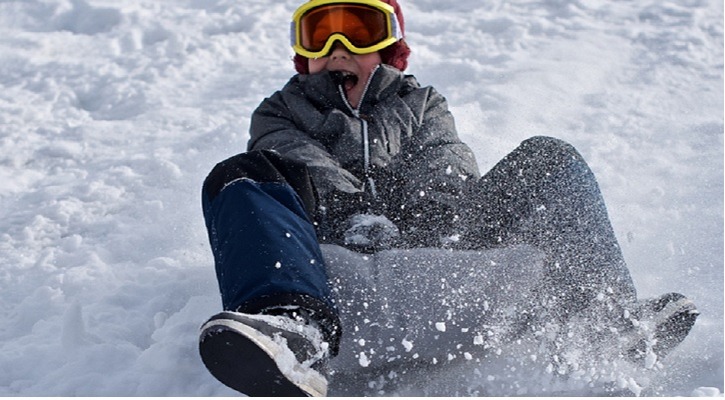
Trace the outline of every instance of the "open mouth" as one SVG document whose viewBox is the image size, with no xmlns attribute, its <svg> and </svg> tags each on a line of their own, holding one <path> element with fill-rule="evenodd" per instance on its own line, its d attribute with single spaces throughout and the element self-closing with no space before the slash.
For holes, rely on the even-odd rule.
<svg viewBox="0 0 725 400">
<path fill-rule="evenodd" d="M 330 71 L 333 81 L 338 85 L 342 86 L 347 90 L 351 90 L 358 82 L 358 77 L 354 74 L 350 72 L 346 71 Z"/>
</svg>

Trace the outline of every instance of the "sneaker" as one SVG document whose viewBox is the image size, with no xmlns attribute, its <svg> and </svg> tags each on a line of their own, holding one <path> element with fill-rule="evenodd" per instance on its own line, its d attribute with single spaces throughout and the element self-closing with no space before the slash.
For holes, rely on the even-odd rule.
<svg viewBox="0 0 725 400">
<path fill-rule="evenodd" d="M 205 365 L 214 377 L 227 386 L 249 396 L 325 396 L 327 391 L 327 379 L 325 369 L 328 353 L 328 346 L 318 328 L 298 316 L 246 314 L 226 311 L 214 316 L 201 327 L 199 348 L 201 357 Z"/>
<path fill-rule="evenodd" d="M 699 314 L 694 303 L 683 295 L 676 293 L 668 293 L 657 298 L 644 301 L 637 309 L 633 317 L 638 329 L 644 333 L 646 337 L 640 339 L 633 346 L 628 349 L 627 354 L 630 359 L 636 360 L 645 358 L 653 353 L 659 360 L 665 356 L 685 339 L 695 322 Z"/>
</svg>

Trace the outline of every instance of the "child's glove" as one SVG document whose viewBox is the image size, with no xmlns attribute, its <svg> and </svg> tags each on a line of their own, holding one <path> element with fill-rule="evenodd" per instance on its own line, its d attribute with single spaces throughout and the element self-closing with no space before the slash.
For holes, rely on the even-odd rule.
<svg viewBox="0 0 725 400">
<path fill-rule="evenodd" d="M 355 214 L 347 220 L 348 227 L 344 234 L 344 244 L 354 250 L 365 252 L 372 252 L 391 248 L 395 241 L 400 235 L 397 226 L 386 217 L 382 215 L 360 214 Z"/>
</svg>

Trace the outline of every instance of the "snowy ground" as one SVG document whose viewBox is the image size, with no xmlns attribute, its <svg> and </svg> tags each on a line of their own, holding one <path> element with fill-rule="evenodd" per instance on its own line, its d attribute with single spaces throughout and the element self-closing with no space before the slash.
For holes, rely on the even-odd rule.
<svg viewBox="0 0 725 400">
<path fill-rule="evenodd" d="M 214 163 L 245 149 L 250 113 L 262 99 L 283 85 L 293 72 L 288 45 L 288 19 L 299 1 L 227 0 L 0 0 L 0 381 L 0 395 L 169 396 L 234 395 L 207 374 L 196 353 L 196 335 L 200 322 L 221 308 L 198 197 L 202 181 Z M 529 135 L 557 135 L 575 145 L 595 170 L 641 298 L 676 290 L 694 298 L 702 314 L 688 339 L 666 360 L 662 375 L 647 383 L 642 395 L 723 395 L 723 1 L 714 0 L 573 0 L 487 1 L 403 0 L 412 52 L 410 72 L 448 97 L 462 137 L 473 147 L 484 171 Z M 485 371 L 479 381 L 470 383 L 485 387 Z"/>
</svg>

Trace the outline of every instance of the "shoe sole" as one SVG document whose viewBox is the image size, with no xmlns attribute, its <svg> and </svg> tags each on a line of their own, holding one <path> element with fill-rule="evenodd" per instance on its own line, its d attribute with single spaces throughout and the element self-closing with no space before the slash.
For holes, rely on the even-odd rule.
<svg viewBox="0 0 725 400">
<path fill-rule="evenodd" d="M 681 295 L 676 293 L 672 293 L 664 296 L 660 299 L 652 304 L 651 310 L 653 319 L 650 323 L 654 328 L 652 334 L 656 340 L 651 350 L 660 358 L 664 357 L 684 340 L 690 331 L 699 315 L 695 305 L 692 301 Z M 627 353 L 631 359 L 639 359 L 645 355 L 647 348 L 647 343 L 646 339 L 641 339 L 637 344 L 629 349 Z"/>
<path fill-rule="evenodd" d="M 227 386 L 249 396 L 303 397 L 307 396 L 322 397 L 326 395 L 326 380 L 317 372 L 300 364 L 289 350 L 252 327 L 231 319 L 214 319 L 202 326 L 199 347 L 201 357 L 206 367 L 215 378 Z"/>
<path fill-rule="evenodd" d="M 665 355 L 685 339 L 693 326 L 699 314 L 694 303 L 684 297 L 672 302 L 661 309 L 670 309 L 669 315 L 663 320 L 656 325 L 655 334 L 658 342 L 653 346 L 653 350 L 658 354 Z"/>
</svg>

